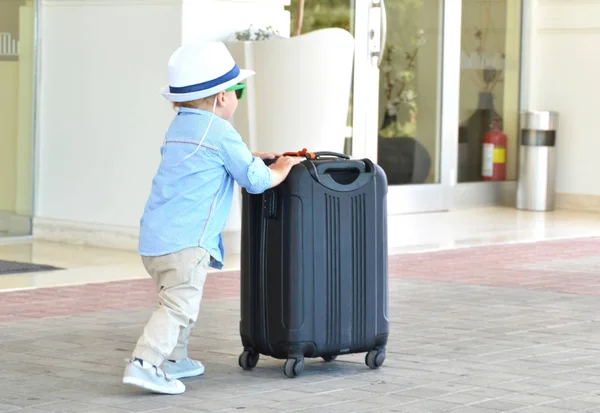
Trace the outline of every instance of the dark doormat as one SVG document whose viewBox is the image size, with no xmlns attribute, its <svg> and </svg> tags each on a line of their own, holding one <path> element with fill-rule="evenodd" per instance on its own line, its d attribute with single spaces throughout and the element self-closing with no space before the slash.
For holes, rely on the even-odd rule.
<svg viewBox="0 0 600 413">
<path fill-rule="evenodd" d="M 47 265 L 41 265 L 30 263 L 25 263 L 9 261 L 0 260 L 0 275 L 4 275 L 13 274 L 35 272 L 46 271 L 61 270 L 62 268 L 55 267 Z"/>
</svg>

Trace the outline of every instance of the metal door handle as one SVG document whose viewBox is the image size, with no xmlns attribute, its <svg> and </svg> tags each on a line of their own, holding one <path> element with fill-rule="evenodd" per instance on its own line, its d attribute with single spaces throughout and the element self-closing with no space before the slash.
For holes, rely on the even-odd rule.
<svg viewBox="0 0 600 413">
<path fill-rule="evenodd" d="M 383 57 L 385 53 L 387 37 L 387 13 L 385 4 L 385 0 L 380 0 L 380 5 L 382 13 L 381 32 L 381 51 L 378 60 L 377 66 L 380 67 Z"/>
<path fill-rule="evenodd" d="M 381 9 L 380 18 L 380 34 L 379 32 L 380 39 L 379 44 L 380 46 L 379 51 L 372 52 L 372 56 L 377 58 L 377 67 L 380 68 L 385 51 L 387 36 L 387 13 L 385 4 L 385 0 L 374 0 L 373 7 L 378 7 Z M 370 32 L 371 39 L 376 35 L 372 29 Z"/>
</svg>

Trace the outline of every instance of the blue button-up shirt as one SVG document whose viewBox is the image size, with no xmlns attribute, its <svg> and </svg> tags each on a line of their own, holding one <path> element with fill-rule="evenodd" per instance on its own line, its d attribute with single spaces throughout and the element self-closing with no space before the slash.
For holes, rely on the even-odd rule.
<svg viewBox="0 0 600 413">
<path fill-rule="evenodd" d="M 176 252 L 189 247 L 202 247 L 211 254 L 211 267 L 222 268 L 224 253 L 222 232 L 231 209 L 234 181 L 251 193 L 262 193 L 272 185 L 271 171 L 260 158 L 254 157 L 230 123 L 215 116 L 202 145 L 198 147 L 213 114 L 197 109 L 180 108 L 166 134 L 165 142 L 161 149 L 162 159 L 152 185 L 152 189 L 140 222 L 139 253 L 145 256 L 158 256 Z M 183 159 L 197 149 L 196 153 L 184 160 Z"/>
</svg>

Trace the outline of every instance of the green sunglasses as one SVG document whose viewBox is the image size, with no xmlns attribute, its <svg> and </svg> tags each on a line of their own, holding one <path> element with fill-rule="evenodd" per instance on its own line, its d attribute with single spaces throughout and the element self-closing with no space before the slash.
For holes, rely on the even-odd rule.
<svg viewBox="0 0 600 413">
<path fill-rule="evenodd" d="M 236 95 L 236 96 L 238 100 L 243 98 L 246 85 L 245 83 L 239 83 L 225 90 L 228 92 L 235 91 Z"/>
</svg>

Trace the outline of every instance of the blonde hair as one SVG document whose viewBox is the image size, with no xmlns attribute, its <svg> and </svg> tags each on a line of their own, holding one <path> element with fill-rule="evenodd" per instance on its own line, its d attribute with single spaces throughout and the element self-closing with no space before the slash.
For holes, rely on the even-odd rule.
<svg viewBox="0 0 600 413">
<path fill-rule="evenodd" d="M 209 104 L 213 104 L 215 97 L 215 95 L 213 95 L 208 97 L 190 101 L 182 102 L 172 102 L 173 108 L 176 109 L 182 107 L 194 109 L 198 109 L 204 106 Z"/>
</svg>

